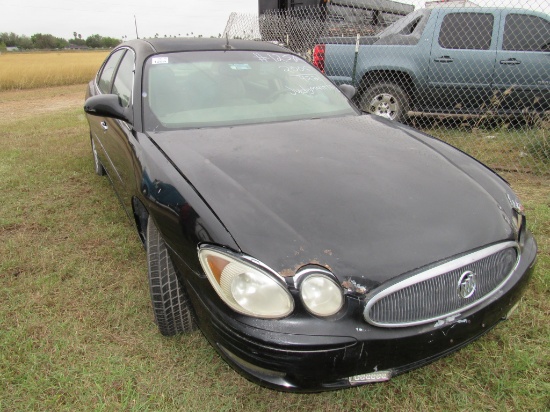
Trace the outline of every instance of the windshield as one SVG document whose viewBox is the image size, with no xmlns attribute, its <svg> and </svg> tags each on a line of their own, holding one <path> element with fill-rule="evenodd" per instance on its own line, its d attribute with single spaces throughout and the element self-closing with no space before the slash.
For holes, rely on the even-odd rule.
<svg viewBox="0 0 550 412">
<path fill-rule="evenodd" d="M 183 52 L 151 56 L 145 66 L 143 90 L 144 126 L 149 131 L 172 129 L 225 126 L 349 115 L 357 115 L 356 111 L 340 91 L 314 67 L 295 55 L 279 53 L 244 51 L 205 51 L 201 52 Z"/>
</svg>

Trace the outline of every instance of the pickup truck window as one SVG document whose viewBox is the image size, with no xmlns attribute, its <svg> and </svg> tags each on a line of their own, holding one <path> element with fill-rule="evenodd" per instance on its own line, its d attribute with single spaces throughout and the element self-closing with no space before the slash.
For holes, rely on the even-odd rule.
<svg viewBox="0 0 550 412">
<path fill-rule="evenodd" d="M 414 46 L 419 42 L 429 17 L 431 10 L 421 9 L 408 15 L 387 28 L 378 35 L 379 39 L 373 43 L 377 45 L 407 45 Z"/>
<path fill-rule="evenodd" d="M 550 22 L 537 16 L 521 14 L 510 14 L 506 17 L 503 41 L 503 50 L 526 51 L 550 51 Z"/>
<path fill-rule="evenodd" d="M 420 21 L 424 18 L 426 22 L 432 10 L 428 9 L 420 9 L 409 14 L 391 25 L 377 35 L 377 36 L 381 38 L 386 37 L 393 34 L 411 34 L 418 26 Z"/>
<path fill-rule="evenodd" d="M 445 16 L 442 23 L 439 38 L 439 43 L 441 47 L 448 49 L 465 49 L 488 50 L 491 44 L 492 35 L 494 20 L 493 14 L 485 13 L 450 13 Z"/>
<path fill-rule="evenodd" d="M 419 17 L 413 21 L 408 25 L 401 31 L 401 34 L 407 35 L 412 34 L 420 22 L 422 18 L 420 17 Z"/>
</svg>

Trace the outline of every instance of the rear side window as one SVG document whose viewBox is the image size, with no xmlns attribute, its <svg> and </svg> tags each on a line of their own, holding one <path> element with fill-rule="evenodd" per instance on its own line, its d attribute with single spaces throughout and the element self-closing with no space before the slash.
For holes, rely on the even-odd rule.
<svg viewBox="0 0 550 412">
<path fill-rule="evenodd" d="M 116 68 L 125 51 L 126 50 L 122 49 L 112 54 L 104 65 L 98 80 L 98 86 L 102 93 L 110 93 L 113 77 L 115 73 Z"/>
<path fill-rule="evenodd" d="M 464 49 L 487 50 L 490 48 L 494 22 L 494 15 L 486 13 L 452 13 L 446 15 L 443 20 L 439 37 L 439 43 L 441 47 L 449 49 Z"/>
<path fill-rule="evenodd" d="M 521 14 L 510 14 L 506 17 L 503 41 L 503 50 L 526 51 L 550 51 L 550 22 L 537 16 Z"/>
<path fill-rule="evenodd" d="M 406 26 L 400 33 L 404 35 L 408 35 L 412 34 L 422 19 L 422 17 L 419 17 Z"/>
<path fill-rule="evenodd" d="M 113 86 L 112 93 L 118 95 L 123 106 L 128 107 L 131 101 L 134 69 L 134 52 L 128 51 L 125 55 L 117 71 Z"/>
</svg>

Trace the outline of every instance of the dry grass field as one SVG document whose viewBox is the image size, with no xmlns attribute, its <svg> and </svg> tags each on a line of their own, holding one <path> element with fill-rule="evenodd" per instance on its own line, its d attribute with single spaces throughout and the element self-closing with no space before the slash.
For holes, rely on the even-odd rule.
<svg viewBox="0 0 550 412">
<path fill-rule="evenodd" d="M 109 51 L 61 51 L 57 52 L 0 53 L 0 91 L 19 89 L 31 89 L 50 86 L 62 86 L 85 83 L 92 78 L 107 55 Z"/>
</svg>

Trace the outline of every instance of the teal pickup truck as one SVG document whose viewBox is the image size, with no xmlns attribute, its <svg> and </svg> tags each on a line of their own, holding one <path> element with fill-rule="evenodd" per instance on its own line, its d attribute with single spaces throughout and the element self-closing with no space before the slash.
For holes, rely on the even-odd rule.
<svg viewBox="0 0 550 412">
<path fill-rule="evenodd" d="M 550 16 L 536 11 L 506 8 L 440 8 L 416 10 L 387 28 L 377 36 L 352 38 L 321 38 L 313 51 L 313 63 L 337 84 L 352 84 L 358 89 L 357 102 L 362 110 L 400 121 L 412 114 L 441 113 L 452 115 L 472 115 L 490 112 L 501 114 L 521 114 L 550 110 Z"/>
</svg>

